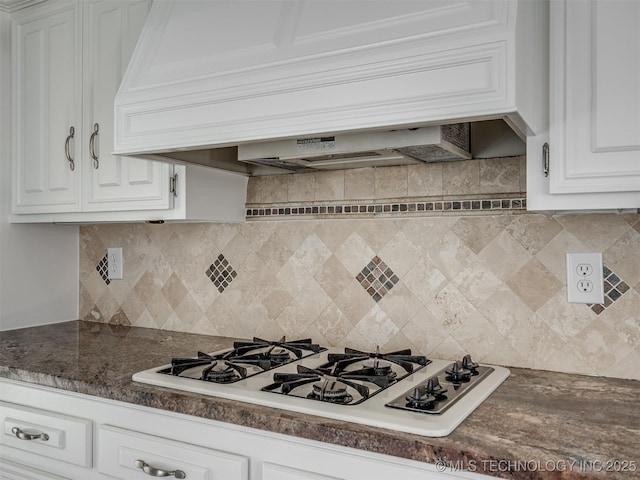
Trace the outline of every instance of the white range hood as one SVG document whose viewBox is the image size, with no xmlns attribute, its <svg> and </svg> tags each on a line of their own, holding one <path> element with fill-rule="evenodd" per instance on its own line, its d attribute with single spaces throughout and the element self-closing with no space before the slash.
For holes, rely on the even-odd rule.
<svg viewBox="0 0 640 480">
<path fill-rule="evenodd" d="M 164 0 L 153 5 L 115 100 L 115 154 L 155 154 L 242 171 L 248 163 L 237 162 L 236 147 L 251 143 L 293 138 L 323 137 L 350 132 L 378 132 L 489 119 L 503 118 L 521 137 L 538 132 L 541 126 L 546 58 L 545 41 L 548 4 L 543 0 L 438 1 L 434 0 L 336 0 L 310 1 Z"/>
</svg>

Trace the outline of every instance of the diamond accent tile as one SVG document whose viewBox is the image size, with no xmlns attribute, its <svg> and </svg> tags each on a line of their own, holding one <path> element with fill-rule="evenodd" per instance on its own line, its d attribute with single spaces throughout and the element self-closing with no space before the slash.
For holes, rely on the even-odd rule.
<svg viewBox="0 0 640 480">
<path fill-rule="evenodd" d="M 108 275 L 108 259 L 107 255 L 105 255 L 96 266 L 96 270 L 105 283 L 108 285 L 111 283 L 109 278 Z"/>
<path fill-rule="evenodd" d="M 355 278 L 377 303 L 396 285 L 399 279 L 389 267 L 376 255 L 362 270 Z"/>
<path fill-rule="evenodd" d="M 222 254 L 220 254 L 207 270 L 206 273 L 207 277 L 211 280 L 221 294 L 230 284 L 237 275 L 237 273 Z"/>
<path fill-rule="evenodd" d="M 604 290 L 605 294 L 604 297 L 604 304 L 590 304 L 588 305 L 595 314 L 599 315 L 603 312 L 630 289 L 629 285 L 625 283 L 622 279 L 607 266 L 603 264 Z"/>
</svg>

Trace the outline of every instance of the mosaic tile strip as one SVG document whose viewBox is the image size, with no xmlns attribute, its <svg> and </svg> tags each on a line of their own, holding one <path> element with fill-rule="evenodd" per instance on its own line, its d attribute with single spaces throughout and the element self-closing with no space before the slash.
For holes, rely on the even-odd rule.
<svg viewBox="0 0 640 480">
<path fill-rule="evenodd" d="M 376 255 L 368 265 L 367 264 L 356 277 L 357 280 L 376 302 L 380 301 L 393 287 L 399 280 L 392 270 Z"/>
<path fill-rule="evenodd" d="M 211 280 L 221 294 L 229 285 L 237 275 L 237 273 L 221 253 L 209 267 L 206 272 L 207 277 Z"/>
<path fill-rule="evenodd" d="M 417 214 L 434 213 L 458 213 L 465 211 L 490 212 L 512 210 L 526 210 L 526 198 L 513 198 L 509 199 L 480 199 L 446 200 L 414 202 L 371 204 L 352 204 L 332 205 L 324 204 L 294 207 L 281 205 L 265 206 L 258 208 L 246 208 L 246 218 L 267 217 L 287 217 L 301 215 L 329 215 L 333 217 L 342 215 L 346 216 L 356 214 L 408 214 L 413 213 Z"/>
<path fill-rule="evenodd" d="M 604 292 L 604 304 L 587 304 L 597 315 L 600 315 L 606 308 L 610 306 L 630 289 L 629 285 L 620 279 L 610 268 L 603 264 Z"/>
<path fill-rule="evenodd" d="M 108 285 L 111 283 L 109 278 L 108 275 L 108 257 L 109 256 L 105 255 L 96 266 L 96 270 L 106 284 Z"/>
</svg>

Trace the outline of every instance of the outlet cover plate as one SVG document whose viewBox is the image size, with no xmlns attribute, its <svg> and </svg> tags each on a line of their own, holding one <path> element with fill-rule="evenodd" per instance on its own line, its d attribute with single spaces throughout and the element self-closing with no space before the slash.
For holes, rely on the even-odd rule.
<svg viewBox="0 0 640 480">
<path fill-rule="evenodd" d="M 604 304 L 603 275 L 603 264 L 602 253 L 566 253 L 567 279 L 567 294 L 569 303 L 598 304 Z M 588 288 L 580 288 L 584 286 L 588 284 Z"/>
<path fill-rule="evenodd" d="M 122 247 L 110 247 L 107 254 L 108 262 L 108 277 L 110 280 L 119 279 L 123 279 L 123 251 Z"/>
</svg>

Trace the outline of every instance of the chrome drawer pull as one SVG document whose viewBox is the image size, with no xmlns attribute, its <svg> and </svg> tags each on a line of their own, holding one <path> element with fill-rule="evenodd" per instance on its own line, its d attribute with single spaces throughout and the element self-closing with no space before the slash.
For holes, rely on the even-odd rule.
<svg viewBox="0 0 640 480">
<path fill-rule="evenodd" d="M 93 161 L 94 170 L 99 168 L 99 160 L 95 150 L 95 141 L 97 136 L 99 132 L 99 124 L 95 122 L 94 126 L 94 130 L 90 137 L 89 146 L 90 151 L 90 155 Z"/>
<path fill-rule="evenodd" d="M 29 434 L 23 431 L 17 427 L 13 427 L 11 431 L 18 438 L 22 440 L 34 440 L 39 439 L 43 441 L 49 440 L 49 436 L 45 433 L 35 434 Z"/>
<path fill-rule="evenodd" d="M 175 476 L 176 479 L 186 479 L 186 473 L 180 470 L 168 471 L 154 468 L 142 460 L 136 460 L 135 464 L 136 468 L 142 469 L 145 474 L 156 477 L 160 477 Z"/>
<path fill-rule="evenodd" d="M 75 130 L 73 126 L 71 126 L 70 129 L 69 134 L 66 139 L 65 144 L 65 155 L 69 163 L 69 169 L 74 172 L 75 166 L 74 160 L 75 159 L 71 158 L 70 151 L 70 141 L 74 138 Z"/>
</svg>

